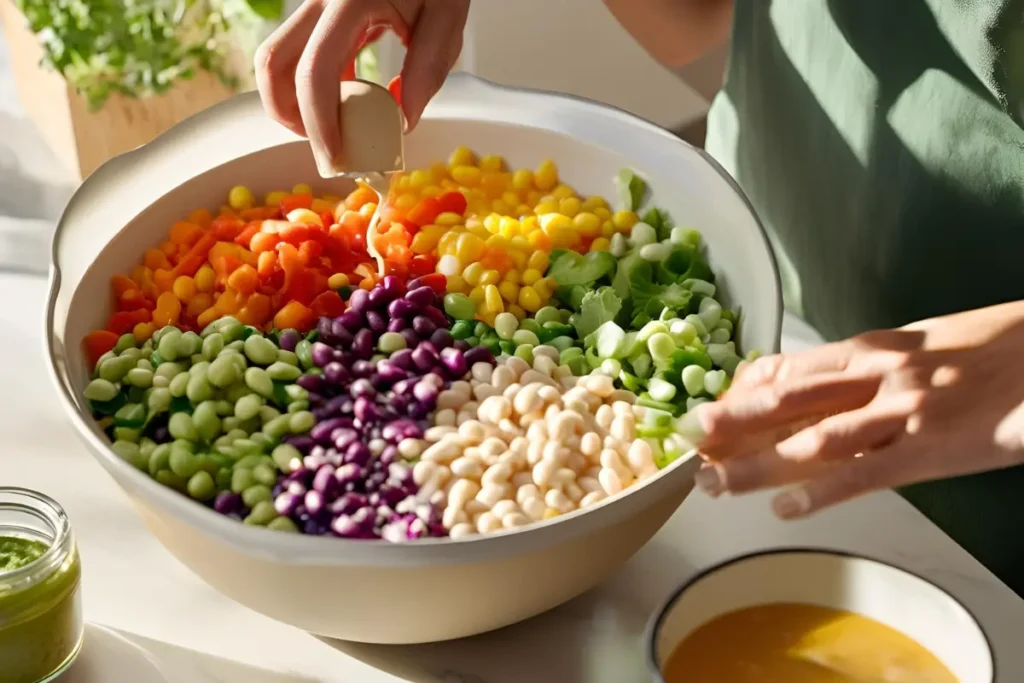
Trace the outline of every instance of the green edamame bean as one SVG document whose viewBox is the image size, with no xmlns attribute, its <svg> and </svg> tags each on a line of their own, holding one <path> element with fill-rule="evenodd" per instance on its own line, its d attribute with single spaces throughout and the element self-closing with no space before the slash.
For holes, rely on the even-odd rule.
<svg viewBox="0 0 1024 683">
<path fill-rule="evenodd" d="M 234 354 L 227 354 L 221 353 L 210 365 L 206 373 L 206 377 L 209 383 L 214 386 L 220 388 L 228 387 L 237 382 L 241 376 L 236 363 L 231 356 Z"/>
<path fill-rule="evenodd" d="M 290 415 L 288 419 L 288 429 L 293 434 L 302 434 L 308 432 L 313 426 L 316 421 L 312 412 L 303 410 Z"/>
<path fill-rule="evenodd" d="M 562 319 L 561 315 L 558 309 L 552 306 L 545 306 L 538 310 L 535 315 L 534 318 L 537 324 L 542 326 L 546 323 L 551 322 L 561 323 Z"/>
<path fill-rule="evenodd" d="M 141 470 L 146 471 L 148 463 L 143 462 L 139 445 L 130 441 L 118 440 L 111 445 L 111 450 L 125 461 Z"/>
<path fill-rule="evenodd" d="M 516 347 L 515 353 L 513 355 L 524 360 L 531 366 L 534 360 L 533 345 L 524 344 Z"/>
<path fill-rule="evenodd" d="M 248 438 L 248 432 L 242 429 L 236 427 L 225 431 L 226 435 L 230 437 L 233 440 L 244 438 Z"/>
<path fill-rule="evenodd" d="M 271 341 L 257 334 L 253 334 L 244 341 L 243 347 L 244 352 L 250 361 L 256 364 L 265 366 L 273 363 L 277 361 L 278 349 Z"/>
<path fill-rule="evenodd" d="M 262 432 L 274 442 L 279 442 L 283 437 L 289 433 L 289 422 L 290 416 L 282 415 L 271 420 L 263 425 Z"/>
<path fill-rule="evenodd" d="M 280 416 L 282 413 L 272 406 L 268 405 L 264 405 L 260 410 L 259 414 L 259 418 L 261 425 L 267 423 Z"/>
<path fill-rule="evenodd" d="M 97 360 L 95 364 L 93 369 L 94 373 L 98 376 L 99 369 L 103 362 L 109 359 L 117 358 L 117 355 L 111 351 L 108 351 L 100 356 Z"/>
<path fill-rule="evenodd" d="M 280 444 L 272 451 L 271 456 L 278 469 L 285 474 L 289 474 L 302 465 L 302 456 L 300 451 L 290 444 Z"/>
<path fill-rule="evenodd" d="M 113 349 L 114 352 L 118 354 L 130 348 L 135 348 L 137 344 L 135 336 L 131 333 L 126 333 L 119 337 Z"/>
<path fill-rule="evenodd" d="M 214 401 L 205 400 L 197 405 L 191 417 L 193 425 L 200 438 L 206 441 L 211 441 L 221 433 L 221 420 L 217 415 Z"/>
<path fill-rule="evenodd" d="M 157 349 L 162 358 L 169 361 L 173 361 L 185 355 L 191 355 L 181 353 L 181 332 L 174 328 L 172 328 L 163 334 L 158 342 Z"/>
<path fill-rule="evenodd" d="M 202 348 L 203 340 L 199 335 L 192 331 L 188 331 L 183 334 L 179 343 L 182 356 L 191 356 L 195 354 L 199 354 Z"/>
<path fill-rule="evenodd" d="M 304 400 L 300 400 L 289 403 L 287 407 L 287 413 L 294 414 L 300 412 L 309 410 L 310 405 L 309 401 Z"/>
<path fill-rule="evenodd" d="M 233 416 L 227 416 L 222 419 L 222 430 L 226 432 L 231 432 L 239 429 L 241 422 L 240 420 Z"/>
<path fill-rule="evenodd" d="M 258 483 L 268 487 L 273 487 L 277 478 L 277 474 L 275 468 L 264 463 L 262 463 L 251 470 L 254 477 Z"/>
<path fill-rule="evenodd" d="M 443 300 L 443 306 L 444 310 L 449 316 L 458 321 L 465 320 L 472 320 L 475 314 L 475 304 L 466 295 L 457 293 L 446 294 Z"/>
<path fill-rule="evenodd" d="M 146 358 L 141 358 L 136 361 L 135 366 L 137 368 L 147 370 L 151 372 L 154 372 L 154 367 L 150 361 Z"/>
<path fill-rule="evenodd" d="M 575 342 L 570 336 L 559 336 L 547 342 L 547 345 L 551 346 L 560 351 L 565 350 L 574 346 Z"/>
<path fill-rule="evenodd" d="M 235 402 L 234 407 L 234 416 L 240 420 L 246 420 L 254 417 L 258 415 L 260 409 L 263 405 L 263 399 L 259 396 L 255 394 L 248 394 Z"/>
<path fill-rule="evenodd" d="M 266 369 L 266 373 L 271 380 L 288 381 L 293 381 L 302 375 L 301 370 L 295 366 L 278 361 L 273 363 Z"/>
<path fill-rule="evenodd" d="M 271 449 L 273 445 L 271 441 L 262 432 L 256 431 L 247 437 L 251 441 L 259 446 L 261 454 Z"/>
<path fill-rule="evenodd" d="M 129 347 L 118 354 L 118 357 L 124 359 L 131 359 L 132 361 L 136 361 L 141 358 L 141 351 L 134 347 Z"/>
<path fill-rule="evenodd" d="M 378 349 L 384 354 L 391 354 L 403 349 L 407 348 L 407 343 L 404 337 L 400 334 L 396 332 L 384 332 L 381 336 L 378 342 Z"/>
<path fill-rule="evenodd" d="M 298 533 L 299 529 L 296 525 L 289 517 L 279 516 L 267 523 L 266 528 L 270 530 L 291 533 Z"/>
<path fill-rule="evenodd" d="M 214 496 L 216 492 L 216 488 L 215 483 L 211 474 L 205 471 L 199 471 L 189 478 L 187 485 L 187 491 L 190 497 L 196 500 L 203 501 L 208 500 Z"/>
<path fill-rule="evenodd" d="M 99 367 L 97 373 L 99 378 L 116 383 L 122 380 L 130 368 L 119 358 L 110 358 L 102 363 Z"/>
<path fill-rule="evenodd" d="M 170 470 L 159 470 L 154 478 L 158 482 L 167 487 L 180 491 L 185 491 L 188 480 L 175 474 Z"/>
<path fill-rule="evenodd" d="M 248 438 L 241 438 L 233 441 L 232 448 L 238 453 L 242 455 L 258 455 L 262 453 L 264 449 L 261 445 Z"/>
<path fill-rule="evenodd" d="M 252 509 L 249 515 L 243 521 L 244 524 L 252 526 L 264 526 L 274 521 L 278 516 L 276 511 L 272 503 L 268 501 L 260 501 Z"/>
<path fill-rule="evenodd" d="M 518 329 L 518 321 L 514 315 L 508 312 L 498 313 L 495 319 L 494 328 L 496 333 L 501 340 L 511 340 L 514 334 Z"/>
<path fill-rule="evenodd" d="M 135 368 L 129 370 L 126 376 L 126 381 L 135 387 L 148 388 L 152 386 L 154 376 L 152 371 L 144 368 Z"/>
<path fill-rule="evenodd" d="M 296 346 L 295 353 L 302 368 L 307 370 L 314 366 L 311 355 L 311 343 L 304 339 L 299 341 Z"/>
<path fill-rule="evenodd" d="M 200 464 L 196 456 L 184 450 L 171 448 L 168 464 L 171 471 L 178 476 L 187 479 L 193 476 L 199 469 Z"/>
<path fill-rule="evenodd" d="M 226 344 L 229 345 L 236 341 L 240 341 L 244 332 L 244 327 L 235 319 L 224 321 L 218 330 L 223 337 Z"/>
<path fill-rule="evenodd" d="M 175 397 L 182 397 L 186 395 L 187 390 L 190 380 L 188 373 L 182 373 L 172 378 L 168 387 L 172 396 Z"/>
<path fill-rule="evenodd" d="M 559 358 L 561 364 L 568 364 L 572 359 L 583 357 L 584 353 L 581 348 L 574 346 L 561 351 Z"/>
<path fill-rule="evenodd" d="M 126 427 L 115 427 L 113 431 L 113 439 L 118 440 L 127 441 L 137 443 L 141 436 L 141 430 L 136 428 Z"/>
<path fill-rule="evenodd" d="M 171 443 L 172 448 L 176 450 L 183 450 L 189 453 L 195 453 L 196 449 L 194 441 L 185 439 L 181 439 L 179 438 Z"/>
<path fill-rule="evenodd" d="M 252 390 L 258 394 L 266 398 L 273 398 L 274 388 L 272 378 L 268 373 L 268 371 L 261 368 L 251 367 L 246 370 L 244 376 L 246 385 Z M 291 369 L 297 372 L 296 368 Z"/>
<path fill-rule="evenodd" d="M 236 465 L 232 472 L 231 489 L 234 493 L 240 494 L 244 491 L 257 483 L 250 468 L 241 468 Z"/>
<path fill-rule="evenodd" d="M 250 508 L 254 508 L 258 503 L 270 501 L 272 497 L 272 492 L 269 486 L 257 483 L 245 489 L 242 493 L 242 498 L 245 505 Z"/>
<path fill-rule="evenodd" d="M 143 437 L 145 438 L 140 439 L 139 444 L 140 451 L 148 458 L 152 453 L 155 449 L 157 445 L 155 441 L 147 437 Z"/>
<path fill-rule="evenodd" d="M 279 349 L 277 353 L 277 361 L 298 367 L 299 365 L 299 359 L 295 352 Z"/>
<path fill-rule="evenodd" d="M 100 402 L 104 402 L 112 400 L 118 395 L 119 391 L 118 387 L 113 382 L 100 378 L 98 378 L 91 381 L 86 387 L 83 393 L 86 398 L 92 401 Z"/>
<path fill-rule="evenodd" d="M 191 365 L 196 365 L 194 364 L 206 362 L 205 357 L 201 353 L 197 353 L 190 356 L 189 361 Z"/>
<path fill-rule="evenodd" d="M 245 455 L 238 460 L 235 464 L 235 468 L 249 469 L 250 470 L 254 467 L 263 462 L 262 456 L 258 455 L 253 455 Z"/>
<path fill-rule="evenodd" d="M 524 330 L 532 332 L 536 334 L 540 331 L 541 327 L 534 318 L 526 318 L 519 322 L 519 330 Z"/>
<path fill-rule="evenodd" d="M 172 450 L 170 444 L 158 444 L 149 457 L 148 468 L 150 476 L 155 477 L 158 471 L 169 469 L 169 460 Z"/>
<path fill-rule="evenodd" d="M 238 339 L 225 345 L 225 350 L 235 352 L 240 354 L 244 353 L 244 340 Z"/>
<path fill-rule="evenodd" d="M 244 397 L 253 393 L 245 384 L 244 381 L 239 381 L 224 389 L 224 395 L 226 400 L 232 403 L 236 403 Z"/>
<path fill-rule="evenodd" d="M 309 396 L 308 391 L 296 384 L 290 384 L 285 386 L 285 392 L 290 401 L 297 401 L 308 400 Z"/>
<path fill-rule="evenodd" d="M 383 360 L 386 360 L 388 356 L 386 354 L 382 354 L 378 353 L 373 355 L 370 360 L 372 364 L 376 365 L 378 363 Z"/>
<path fill-rule="evenodd" d="M 186 394 L 190 401 L 197 404 L 204 401 L 210 400 L 213 396 L 213 389 L 204 373 L 193 376 L 189 376 L 186 387 Z"/>
<path fill-rule="evenodd" d="M 188 371 L 189 375 L 191 376 L 206 375 L 211 364 L 203 358 L 197 362 L 193 362 Z"/>
<path fill-rule="evenodd" d="M 168 425 L 169 433 L 176 439 L 181 439 L 190 441 L 194 441 L 198 439 L 198 433 L 193 423 L 192 417 L 186 413 L 182 412 L 171 414 Z"/>
<path fill-rule="evenodd" d="M 540 344 L 539 337 L 535 333 L 528 330 L 518 329 L 512 335 L 512 341 L 517 345 L 525 345 L 536 346 Z"/>
<path fill-rule="evenodd" d="M 224 348 L 225 344 L 223 336 L 218 332 L 213 332 L 202 341 L 201 352 L 205 359 L 212 362 Z"/>
<path fill-rule="evenodd" d="M 158 377 L 163 377 L 169 380 L 182 373 L 185 372 L 185 368 L 181 364 L 174 362 L 162 362 L 155 369 L 154 374 Z"/>
<path fill-rule="evenodd" d="M 221 399 L 214 402 L 216 414 L 221 417 L 233 415 L 234 411 L 234 405 L 232 402 Z"/>
<path fill-rule="evenodd" d="M 153 387 L 164 388 L 169 387 L 169 381 L 165 376 L 154 375 L 153 380 Z"/>
<path fill-rule="evenodd" d="M 230 486 L 232 471 L 228 468 L 221 468 L 216 474 L 214 478 L 215 480 L 215 485 L 218 490 L 227 490 Z"/>
</svg>

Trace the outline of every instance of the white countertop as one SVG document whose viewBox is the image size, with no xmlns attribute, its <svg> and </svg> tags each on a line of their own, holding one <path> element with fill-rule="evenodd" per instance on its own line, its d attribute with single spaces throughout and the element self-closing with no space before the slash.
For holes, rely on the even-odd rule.
<svg viewBox="0 0 1024 683">
<path fill-rule="evenodd" d="M 44 366 L 41 335 L 46 284 L 42 279 L 0 274 L 0 330 L 0 430 L 5 446 L 0 462 L 0 483 L 34 488 L 52 496 L 66 507 L 77 533 L 84 564 L 84 604 L 87 621 L 117 630 L 159 662 L 146 664 L 152 675 L 139 673 L 123 655 L 124 645 L 107 631 L 92 626 L 83 654 L 66 683 L 199 683 L 205 672 L 214 683 L 521 683 L 619 683 L 645 680 L 640 635 L 654 608 L 693 571 L 743 552 L 770 546 L 811 545 L 845 549 L 889 561 L 919 573 L 948 589 L 976 614 L 994 643 L 1001 683 L 1024 681 L 1024 649 L 1019 646 L 1024 628 L 1024 602 L 894 493 L 877 494 L 845 505 L 804 522 L 783 524 L 770 516 L 765 495 L 715 502 L 695 492 L 661 531 L 634 559 L 602 586 L 552 612 L 510 628 L 463 641 L 421 646 L 368 646 L 326 641 L 263 617 L 219 595 L 180 565 L 146 530 L 121 491 L 80 444 L 59 407 Z"/>
</svg>

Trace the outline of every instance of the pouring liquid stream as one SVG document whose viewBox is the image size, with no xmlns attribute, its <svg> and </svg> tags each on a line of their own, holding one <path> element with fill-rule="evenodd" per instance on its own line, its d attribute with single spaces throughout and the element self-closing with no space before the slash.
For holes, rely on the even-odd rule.
<svg viewBox="0 0 1024 683">
<path fill-rule="evenodd" d="M 391 173 L 371 172 L 345 172 L 341 176 L 364 184 L 375 192 L 377 196 L 377 204 L 368 226 L 366 234 L 366 245 L 367 253 L 377 262 L 378 277 L 383 278 L 386 273 L 385 260 L 376 248 L 375 244 L 384 201 L 388 193 Z"/>
</svg>

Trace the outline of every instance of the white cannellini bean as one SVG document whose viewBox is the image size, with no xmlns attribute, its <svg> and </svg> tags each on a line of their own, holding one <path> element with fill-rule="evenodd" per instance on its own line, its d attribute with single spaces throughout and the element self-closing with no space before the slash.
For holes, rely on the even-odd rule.
<svg viewBox="0 0 1024 683">
<path fill-rule="evenodd" d="M 530 426 L 539 421 L 543 423 L 544 415 L 540 409 L 521 416 L 519 422 L 520 422 L 520 426 L 528 430 Z"/>
<path fill-rule="evenodd" d="M 538 390 L 538 393 L 545 403 L 552 403 L 556 404 L 561 402 L 562 394 L 556 386 L 542 384 Z"/>
<path fill-rule="evenodd" d="M 548 386 L 556 391 L 558 391 L 556 382 L 548 375 L 536 370 L 529 370 L 524 372 L 520 379 L 521 383 L 526 384 L 539 383 Z"/>
<path fill-rule="evenodd" d="M 574 481 L 565 484 L 564 491 L 567 497 L 574 503 L 578 505 L 584 496 L 586 494 L 579 485 Z"/>
<path fill-rule="evenodd" d="M 529 466 L 533 466 L 540 462 L 543 457 L 543 452 L 546 442 L 538 439 L 530 442 L 527 452 L 527 462 Z"/>
<path fill-rule="evenodd" d="M 440 410 L 435 414 L 434 422 L 436 426 L 456 426 L 457 411 L 451 408 L 446 409 Z"/>
<path fill-rule="evenodd" d="M 511 491 L 511 486 L 506 483 L 501 485 L 487 485 L 482 487 L 475 499 L 490 508 L 501 500 L 510 497 Z"/>
<path fill-rule="evenodd" d="M 465 504 L 464 508 L 468 515 L 473 519 L 480 514 L 489 510 L 489 506 L 479 501 L 475 497 Z"/>
<path fill-rule="evenodd" d="M 581 437 L 580 444 L 580 451 L 589 458 L 593 458 L 600 455 L 602 444 L 601 437 L 597 434 L 593 432 L 587 432 Z"/>
<path fill-rule="evenodd" d="M 498 437 L 489 437 L 480 444 L 480 452 L 483 457 L 497 456 L 505 452 L 508 448 L 507 443 Z"/>
<path fill-rule="evenodd" d="M 456 409 L 463 404 L 468 396 L 463 396 L 451 389 L 440 392 L 436 405 L 437 410 Z"/>
<path fill-rule="evenodd" d="M 544 356 L 555 362 L 559 361 L 560 353 L 555 347 L 548 345 L 539 345 L 533 348 L 534 359 L 539 356 Z"/>
<path fill-rule="evenodd" d="M 436 490 L 429 498 L 430 505 L 436 508 L 443 507 L 447 499 L 447 494 L 445 490 Z"/>
<path fill-rule="evenodd" d="M 599 480 L 604 491 L 609 496 L 615 495 L 623 490 L 623 484 L 615 469 L 603 468 L 599 475 Z"/>
<path fill-rule="evenodd" d="M 481 478 L 481 483 L 485 486 L 493 486 L 502 487 L 507 486 L 512 474 L 511 469 L 505 465 L 499 463 L 491 466 L 485 471 Z"/>
<path fill-rule="evenodd" d="M 519 490 L 526 486 L 533 486 L 532 473 L 533 472 L 526 468 L 525 460 L 523 463 L 525 471 L 520 471 L 513 475 L 512 480 L 512 485 L 517 491 L 517 496 Z"/>
<path fill-rule="evenodd" d="M 628 415 L 633 418 L 633 405 L 620 401 L 611 403 L 613 414 L 617 417 Z"/>
<path fill-rule="evenodd" d="M 419 457 L 428 444 L 425 441 L 413 438 L 407 438 L 398 443 L 398 453 L 404 458 L 411 460 Z"/>
<path fill-rule="evenodd" d="M 516 492 L 516 500 L 521 506 L 527 498 L 540 497 L 540 492 L 537 486 L 535 486 L 532 482 L 524 485 L 518 485 Z"/>
<path fill-rule="evenodd" d="M 530 369 L 530 364 L 523 359 L 515 356 L 513 356 L 504 361 L 504 367 L 508 369 L 513 375 L 517 381 L 520 379 L 523 373 Z"/>
<path fill-rule="evenodd" d="M 603 499 L 607 496 L 603 490 L 598 490 L 587 493 L 579 502 L 580 508 L 585 508 L 595 504 Z"/>
<path fill-rule="evenodd" d="M 457 427 L 447 426 L 435 426 L 427 429 L 424 434 L 424 439 L 431 443 L 436 443 L 442 440 L 446 436 L 458 433 Z"/>
<path fill-rule="evenodd" d="M 509 500 L 501 500 L 492 508 L 491 513 L 500 518 L 502 518 L 510 514 L 518 513 L 522 512 L 519 506 L 515 501 Z"/>
<path fill-rule="evenodd" d="M 460 427 L 467 422 L 476 420 L 476 416 L 475 412 L 465 410 L 458 413 L 456 423 Z"/>
<path fill-rule="evenodd" d="M 497 464 L 502 464 L 509 468 L 513 473 L 517 473 L 522 470 L 526 469 L 528 465 L 525 454 L 514 451 L 510 449 L 504 453 L 497 457 Z"/>
<path fill-rule="evenodd" d="M 461 454 L 464 444 L 458 437 L 448 436 L 426 449 L 421 456 L 421 462 L 426 461 L 430 461 L 438 463 L 446 463 L 452 461 Z"/>
<path fill-rule="evenodd" d="M 450 507 L 445 508 L 442 518 L 442 523 L 445 528 L 451 529 L 457 525 L 460 524 L 469 522 L 469 518 L 463 509 L 449 506 Z"/>
<path fill-rule="evenodd" d="M 511 401 L 522 389 L 522 385 L 517 383 L 513 383 L 503 390 L 502 395 Z"/>
<path fill-rule="evenodd" d="M 470 382 L 463 380 L 459 380 L 454 382 L 450 385 L 449 390 L 455 393 L 468 399 L 471 393 L 471 386 Z"/>
<path fill-rule="evenodd" d="M 516 412 L 521 415 L 526 415 L 540 409 L 543 404 L 543 400 L 539 394 L 539 389 L 542 385 L 538 383 L 531 383 L 524 386 L 513 398 L 513 406 Z"/>
<path fill-rule="evenodd" d="M 499 395 L 495 395 L 488 398 L 482 402 L 477 412 L 479 417 L 483 420 L 492 424 L 498 424 L 501 420 L 509 417 L 512 413 L 512 408 L 510 402 L 505 398 Z"/>
<path fill-rule="evenodd" d="M 478 362 L 471 367 L 470 372 L 472 379 L 479 383 L 490 383 L 494 368 L 490 363 L 482 362 Z"/>
<path fill-rule="evenodd" d="M 576 506 L 561 490 L 553 489 L 546 492 L 544 500 L 547 506 L 555 509 L 562 513 L 566 513 L 576 509 Z"/>
<path fill-rule="evenodd" d="M 532 520 L 537 521 L 543 519 L 547 507 L 542 498 L 539 496 L 526 498 L 520 501 L 520 507 Z"/>
<path fill-rule="evenodd" d="M 502 392 L 511 385 L 512 385 L 516 378 L 510 370 L 503 365 L 498 365 L 493 371 L 491 378 L 491 385 L 500 392 Z"/>
<path fill-rule="evenodd" d="M 421 460 L 414 465 L 412 474 L 414 483 L 421 486 L 434 477 L 437 471 L 437 465 L 433 462 L 426 460 Z"/>
<path fill-rule="evenodd" d="M 642 439 L 638 439 L 629 446 L 627 453 L 627 458 L 630 468 L 635 475 L 639 477 L 641 473 L 648 471 L 652 468 L 657 469 L 654 462 L 653 453 L 650 444 L 646 441 Z"/>
<path fill-rule="evenodd" d="M 549 459 L 541 459 L 533 468 L 532 472 L 534 484 L 540 488 L 547 488 L 550 484 L 551 480 L 558 468 L 558 463 Z"/>
<path fill-rule="evenodd" d="M 551 441 L 544 445 L 542 453 L 542 459 L 554 462 L 558 466 L 563 465 L 567 459 L 570 452 L 556 441 Z"/>
<path fill-rule="evenodd" d="M 605 375 L 593 374 L 580 379 L 579 384 L 583 385 L 587 390 L 602 398 L 610 396 L 615 389 L 613 379 Z"/>
<path fill-rule="evenodd" d="M 579 473 L 585 471 L 589 466 L 589 462 L 587 458 L 578 451 L 573 451 L 566 462 L 566 466 Z"/>
<path fill-rule="evenodd" d="M 632 415 L 627 416 L 623 415 L 614 419 L 609 430 L 610 434 L 615 438 L 623 442 L 629 442 L 635 439 L 636 430 L 634 421 Z"/>
<path fill-rule="evenodd" d="M 516 512 L 501 518 L 503 528 L 510 529 L 528 525 L 533 521 L 527 516 L 522 513 Z"/>
<path fill-rule="evenodd" d="M 529 446 L 529 440 L 524 436 L 516 436 L 509 444 L 509 450 L 516 452 L 525 456 Z"/>
<path fill-rule="evenodd" d="M 608 431 L 610 428 L 614 419 L 614 414 L 611 406 L 605 405 L 601 405 L 595 412 L 595 420 L 598 427 L 604 431 Z"/>
<path fill-rule="evenodd" d="M 627 390 L 621 389 L 616 389 L 608 396 L 607 400 L 612 403 L 617 402 L 625 402 L 631 404 L 635 404 L 636 400 L 636 395 Z M 643 408 L 637 405 L 642 411 Z"/>
<path fill-rule="evenodd" d="M 545 355 L 538 355 L 535 353 L 532 369 L 536 372 L 550 379 L 553 372 L 558 365 L 557 361 Z M 523 373 L 525 378 L 527 373 Z"/>
<path fill-rule="evenodd" d="M 571 411 L 581 417 L 590 413 L 590 408 L 585 402 L 578 400 L 573 400 L 564 402 L 565 411 Z"/>
<path fill-rule="evenodd" d="M 542 420 L 538 420 L 530 425 L 527 430 L 526 437 L 531 444 L 541 441 L 546 442 L 548 439 L 548 434 L 546 422 Z"/>
<path fill-rule="evenodd" d="M 499 518 L 489 512 L 482 513 L 477 519 L 476 522 L 477 531 L 482 534 L 492 532 L 502 528 L 501 522 Z"/>
<path fill-rule="evenodd" d="M 496 396 L 501 396 L 501 390 L 490 384 L 480 384 L 473 388 L 473 395 L 479 402 L 483 403 L 487 399 Z"/>
<path fill-rule="evenodd" d="M 473 413 L 475 414 L 479 408 L 479 402 L 470 400 L 465 403 L 461 408 L 461 411 Z"/>
<path fill-rule="evenodd" d="M 604 448 L 600 455 L 600 463 L 603 469 L 614 469 L 621 476 L 624 472 L 628 472 L 629 468 L 625 464 L 620 453 L 616 449 Z"/>
<path fill-rule="evenodd" d="M 523 429 L 512 420 L 507 418 L 500 421 L 496 430 L 500 437 L 509 442 L 510 442 L 517 437 L 522 436 L 524 433 Z"/>
<path fill-rule="evenodd" d="M 455 540 L 476 534 L 476 530 L 472 524 L 468 523 L 459 523 L 451 528 L 449 531 L 449 538 Z"/>
<path fill-rule="evenodd" d="M 570 483 L 575 483 L 576 477 L 576 472 L 571 469 L 562 467 L 555 471 L 550 480 L 550 486 L 553 488 L 566 488 Z"/>
<path fill-rule="evenodd" d="M 597 478 L 587 475 L 577 478 L 577 483 L 586 494 L 594 491 L 599 491 L 604 490 Z"/>
<path fill-rule="evenodd" d="M 452 462 L 450 468 L 454 476 L 462 478 L 478 479 L 482 476 L 484 469 L 480 459 L 463 455 Z"/>
</svg>

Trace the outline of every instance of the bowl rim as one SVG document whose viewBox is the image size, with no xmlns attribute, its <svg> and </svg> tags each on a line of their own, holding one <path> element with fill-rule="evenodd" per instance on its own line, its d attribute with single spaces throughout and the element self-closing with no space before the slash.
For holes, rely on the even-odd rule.
<svg viewBox="0 0 1024 683">
<path fill-rule="evenodd" d="M 998 681 L 998 661 L 990 636 L 974 611 L 950 591 L 929 578 L 888 561 L 855 552 L 816 546 L 784 546 L 753 551 L 731 557 L 698 571 L 676 588 L 657 608 L 650 619 L 644 633 L 644 658 L 655 683 L 667 683 L 662 674 L 657 657 L 657 638 L 668 615 L 685 592 L 706 577 L 730 566 L 758 558 L 779 555 L 809 555 L 830 556 L 843 559 L 866 561 L 910 576 L 930 585 L 949 598 L 966 613 L 979 631 L 987 648 L 992 666 L 992 682 Z"/>
<path fill-rule="evenodd" d="M 661 486 L 681 470 L 691 469 L 695 456 L 682 457 L 650 479 L 595 506 L 505 532 L 472 536 L 453 543 L 448 537 L 420 539 L 409 543 L 285 534 L 242 525 L 163 486 L 114 455 L 109 448 L 86 423 L 65 379 L 64 362 L 58 356 L 76 351 L 79 346 L 56 342 L 54 321 L 61 288 L 60 247 L 70 209 L 75 202 L 74 196 L 59 220 L 52 239 L 48 297 L 44 320 L 49 374 L 79 436 L 108 471 L 113 467 L 123 477 L 146 479 L 137 486 L 143 498 L 198 531 L 233 546 L 238 551 L 294 563 L 313 562 L 353 562 L 351 549 L 359 549 L 378 562 L 403 564 L 416 548 L 423 563 L 457 561 L 433 556 L 455 546 L 479 558 L 495 558 L 491 550 L 501 546 L 511 554 L 577 538 L 594 526 L 578 524 L 583 519 L 604 516 L 606 525 L 624 520 L 624 514 L 609 513 L 645 488 Z M 763 223 L 739 185 L 711 155 L 641 117 L 614 106 L 573 95 L 497 84 L 467 73 L 452 73 L 423 116 L 429 120 L 471 120 L 540 129 L 563 136 L 567 131 L 544 129 L 535 123 L 516 121 L 511 113 L 499 118 L 477 118 L 472 108 L 488 97 L 540 98 L 552 107 L 570 107 L 644 131 L 687 153 L 694 153 L 726 182 L 745 207 L 760 237 L 774 282 L 776 318 L 773 327 L 773 353 L 780 351 L 783 308 L 779 266 Z M 241 110 L 260 106 L 258 93 L 250 92 L 233 97 L 187 119 L 188 124 L 213 119 L 231 109 Z M 95 171 L 83 185 L 148 149 L 147 145 L 112 158 Z M 249 150 L 246 155 L 292 144 L 302 139 L 290 136 L 287 140 Z M 245 154 L 212 165 L 206 172 L 232 162 Z M 167 140 L 177 126 L 152 141 Z M 151 202 L 128 221 L 127 225 L 147 209 Z M 369 557 L 364 557 L 359 564 L 375 564 Z M 492 111 L 501 109 L 489 103 Z M 188 181 L 172 186 L 171 191 Z M 307 557 L 295 558 L 297 552 Z"/>
</svg>

